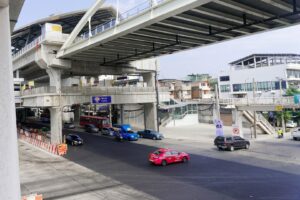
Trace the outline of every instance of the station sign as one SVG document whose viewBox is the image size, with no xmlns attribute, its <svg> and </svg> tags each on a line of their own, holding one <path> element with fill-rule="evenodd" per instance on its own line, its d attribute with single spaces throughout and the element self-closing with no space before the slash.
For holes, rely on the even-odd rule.
<svg viewBox="0 0 300 200">
<path fill-rule="evenodd" d="M 92 96 L 92 104 L 108 104 L 112 103 L 112 99 L 111 96 Z"/>
</svg>

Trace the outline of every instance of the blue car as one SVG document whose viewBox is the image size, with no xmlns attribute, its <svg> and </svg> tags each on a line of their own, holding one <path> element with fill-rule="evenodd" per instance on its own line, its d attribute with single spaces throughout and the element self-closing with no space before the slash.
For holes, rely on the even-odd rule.
<svg viewBox="0 0 300 200">
<path fill-rule="evenodd" d="M 138 134 L 140 138 L 147 138 L 155 140 L 160 140 L 164 138 L 164 136 L 160 133 L 156 131 L 150 130 L 145 130 L 143 131 L 138 131 L 137 134 Z"/>
<path fill-rule="evenodd" d="M 135 132 L 131 130 L 131 126 L 128 124 L 124 124 L 122 125 L 115 125 L 113 126 L 120 129 L 118 136 L 119 135 L 123 140 L 136 141 L 139 139 L 139 135 Z"/>
</svg>

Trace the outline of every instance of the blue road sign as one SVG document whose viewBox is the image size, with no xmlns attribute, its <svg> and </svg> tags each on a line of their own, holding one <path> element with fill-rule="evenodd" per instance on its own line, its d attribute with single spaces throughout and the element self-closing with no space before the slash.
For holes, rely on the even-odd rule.
<svg viewBox="0 0 300 200">
<path fill-rule="evenodd" d="M 92 96 L 92 104 L 110 104 L 111 102 L 111 96 Z"/>
</svg>

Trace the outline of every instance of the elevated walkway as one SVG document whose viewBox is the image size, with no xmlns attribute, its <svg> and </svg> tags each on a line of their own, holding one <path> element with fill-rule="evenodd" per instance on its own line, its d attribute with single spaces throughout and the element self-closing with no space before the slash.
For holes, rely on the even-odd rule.
<svg viewBox="0 0 300 200">
<path fill-rule="evenodd" d="M 57 93 L 56 88 L 54 87 L 48 86 L 46 87 L 35 88 L 30 90 L 26 90 L 22 92 L 23 107 L 56 107 L 60 106 L 77 104 L 90 103 L 92 96 L 111 96 L 112 104 L 130 104 L 147 103 L 151 103 L 156 102 L 156 93 L 154 87 L 98 87 L 61 87 L 61 93 Z M 160 88 L 160 94 L 161 100 L 168 100 L 168 90 L 165 88 Z"/>
</svg>

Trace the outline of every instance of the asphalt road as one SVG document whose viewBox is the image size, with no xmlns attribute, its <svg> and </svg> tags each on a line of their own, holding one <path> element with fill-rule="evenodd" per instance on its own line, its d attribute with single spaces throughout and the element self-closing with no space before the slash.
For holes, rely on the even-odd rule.
<svg viewBox="0 0 300 200">
<path fill-rule="evenodd" d="M 76 147 L 70 147 L 66 158 L 78 164 L 128 185 L 138 190 L 153 196 L 159 199 L 170 200 L 184 199 L 189 200 L 195 199 L 212 200 L 225 200 L 230 199 L 241 200 L 250 199 L 273 200 L 300 200 L 300 166 L 297 164 L 298 160 L 292 159 L 287 162 L 281 159 L 272 148 L 274 148 L 274 142 L 264 142 L 251 145 L 249 152 L 245 150 L 241 150 L 233 152 L 218 152 L 212 144 L 182 141 L 167 139 L 160 141 L 154 141 L 147 139 L 142 139 L 137 142 L 118 142 L 109 137 L 99 136 L 77 132 L 84 140 L 85 145 Z M 149 165 L 147 158 L 150 152 L 154 151 L 158 147 L 167 147 L 190 153 L 191 157 L 191 161 L 186 164 L 182 163 L 169 165 L 165 167 Z M 277 145 L 279 153 L 282 146 L 283 151 L 290 152 L 289 145 Z M 300 146 L 296 143 L 291 151 L 296 151 Z M 65 130 L 66 133 L 70 132 Z"/>
</svg>

